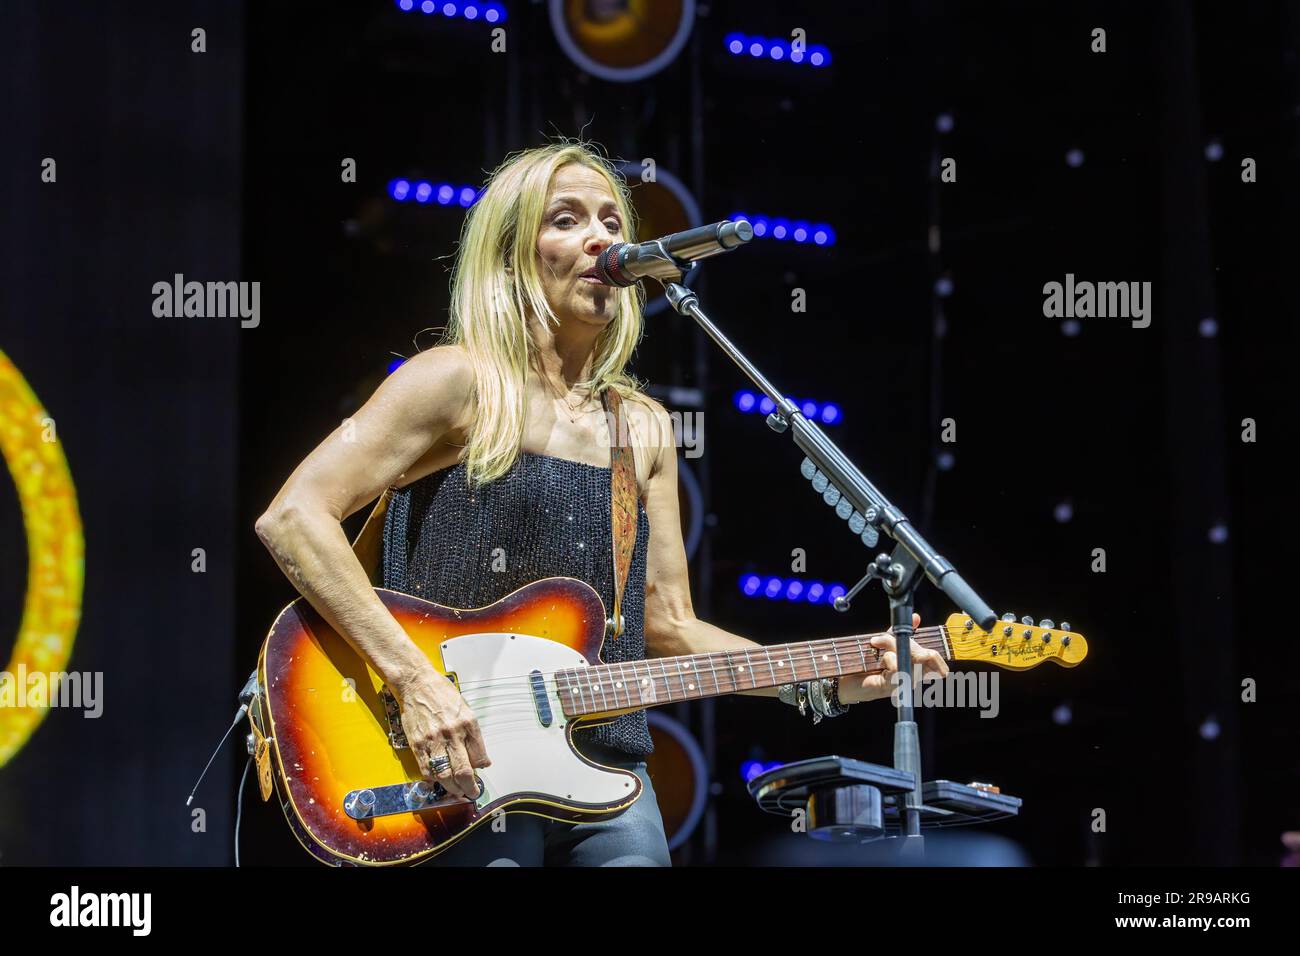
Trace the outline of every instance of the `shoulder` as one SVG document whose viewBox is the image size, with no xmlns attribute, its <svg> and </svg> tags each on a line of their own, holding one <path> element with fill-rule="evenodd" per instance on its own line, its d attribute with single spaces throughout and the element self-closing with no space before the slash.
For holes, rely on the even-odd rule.
<svg viewBox="0 0 1300 956">
<path fill-rule="evenodd" d="M 624 400 L 631 429 L 641 445 L 650 455 L 653 461 L 652 472 L 658 472 L 662 466 L 665 448 L 671 455 L 675 447 L 673 419 L 671 414 L 660 402 L 638 389 Z"/>
<path fill-rule="evenodd" d="M 475 374 L 472 362 L 465 349 L 456 345 L 442 345 L 419 352 L 404 362 L 389 376 L 385 385 L 403 404 L 408 405 L 419 418 L 430 417 L 449 422 L 459 419 L 473 398 L 475 387 Z"/>
<path fill-rule="evenodd" d="M 467 351 L 460 345 L 440 345 L 417 353 L 401 365 L 399 370 L 406 369 L 422 377 L 436 376 L 450 386 L 461 388 L 472 388 L 474 380 L 473 364 Z"/>
</svg>

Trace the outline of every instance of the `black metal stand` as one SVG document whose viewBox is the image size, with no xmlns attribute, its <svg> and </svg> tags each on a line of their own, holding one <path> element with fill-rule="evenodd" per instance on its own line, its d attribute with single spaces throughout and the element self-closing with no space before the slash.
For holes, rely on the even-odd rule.
<svg viewBox="0 0 1300 956">
<path fill-rule="evenodd" d="M 904 515 L 883 496 L 817 425 L 804 417 L 796 405 L 778 391 L 718 329 L 701 310 L 697 294 L 680 283 L 694 263 L 676 259 L 661 249 L 665 274 L 679 267 L 678 281 L 662 278 L 668 300 L 681 315 L 690 316 L 776 406 L 766 421 L 774 433 L 790 432 L 795 444 L 806 453 L 800 471 L 866 548 L 875 549 L 881 531 L 897 542 L 892 554 L 877 554 L 860 580 L 833 604 L 838 611 L 847 611 L 854 598 L 869 581 L 879 579 L 889 599 L 900 681 L 894 740 L 894 771 L 905 775 L 910 785 L 895 793 L 899 835 L 905 838 L 900 853 L 911 860 L 923 852 L 922 821 L 924 809 L 918 726 L 915 719 L 910 648 L 914 592 L 923 574 L 986 631 L 994 626 L 996 615 L 942 556 L 935 552 Z M 861 782 L 860 775 L 873 765 L 852 761 L 859 776 L 845 775 L 842 783 L 828 782 L 814 794 L 805 795 L 810 815 L 814 801 L 819 808 L 838 807 L 832 818 L 845 814 L 872 814 L 873 799 L 883 815 L 882 791 Z M 839 761 L 843 758 L 818 758 Z"/>
</svg>

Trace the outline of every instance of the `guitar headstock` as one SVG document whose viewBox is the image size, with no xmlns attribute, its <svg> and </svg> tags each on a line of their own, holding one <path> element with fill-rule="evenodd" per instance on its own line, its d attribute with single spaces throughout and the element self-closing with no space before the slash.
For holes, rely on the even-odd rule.
<svg viewBox="0 0 1300 956">
<path fill-rule="evenodd" d="M 944 625 L 953 660 L 989 662 L 1008 669 L 1029 669 L 1048 659 L 1061 666 L 1074 667 L 1087 656 L 1087 643 L 1083 635 L 1071 630 L 1068 621 L 1058 625 L 1046 618 L 1034 625 L 1032 618 L 1026 617 L 1018 621 L 1013 613 L 1007 613 L 995 626 L 992 632 L 985 631 L 964 614 L 951 614 Z"/>
</svg>

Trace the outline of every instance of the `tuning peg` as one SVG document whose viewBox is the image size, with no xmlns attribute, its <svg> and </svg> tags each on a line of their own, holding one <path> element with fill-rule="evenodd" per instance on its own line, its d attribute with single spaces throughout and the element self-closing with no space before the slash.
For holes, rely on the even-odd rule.
<svg viewBox="0 0 1300 956">
<path fill-rule="evenodd" d="M 1055 627 L 1055 623 L 1050 619 L 1045 618 L 1039 621 L 1039 627 L 1045 629 L 1050 630 Z"/>
<path fill-rule="evenodd" d="M 1069 622 L 1063 621 L 1060 625 L 1060 630 L 1069 632 L 1071 630 L 1071 626 Z"/>
<path fill-rule="evenodd" d="M 1030 616 L 1027 615 L 1021 618 L 1021 623 L 1025 625 L 1030 627 L 1034 626 L 1034 619 Z"/>
<path fill-rule="evenodd" d="M 1006 622 L 1010 622 L 1012 623 L 1016 621 L 1016 615 L 1012 612 L 1007 612 L 1003 614 L 1001 619 Z"/>
</svg>

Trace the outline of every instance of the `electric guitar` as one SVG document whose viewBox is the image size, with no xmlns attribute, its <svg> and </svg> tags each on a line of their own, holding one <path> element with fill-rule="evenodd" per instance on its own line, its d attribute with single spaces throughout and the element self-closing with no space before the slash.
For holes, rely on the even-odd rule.
<svg viewBox="0 0 1300 956">
<path fill-rule="evenodd" d="M 492 765 L 475 771 L 480 790 L 476 799 L 453 797 L 426 779 L 402 732 L 398 703 L 366 661 L 300 597 L 277 617 L 259 655 L 257 692 L 250 709 L 262 796 L 268 800 L 274 782 L 285 816 L 299 841 L 318 860 L 333 865 L 411 865 L 440 853 L 499 812 L 525 812 L 570 822 L 596 822 L 619 814 L 642 794 L 637 775 L 590 761 L 574 747 L 573 732 L 642 708 L 839 675 L 864 675 L 883 671 L 882 652 L 869 643 L 873 634 L 613 664 L 600 663 L 606 616 L 600 596 L 582 580 L 556 577 L 536 581 L 483 608 L 450 608 L 392 590 L 376 588 L 376 594 L 438 671 L 454 682 L 476 716 Z M 989 634 L 958 613 L 943 625 L 918 628 L 913 639 L 952 661 L 983 661 L 1019 671 L 1046 661 L 1073 667 L 1087 655 L 1085 638 L 1047 620 L 1035 625 L 1004 620 Z"/>
</svg>

